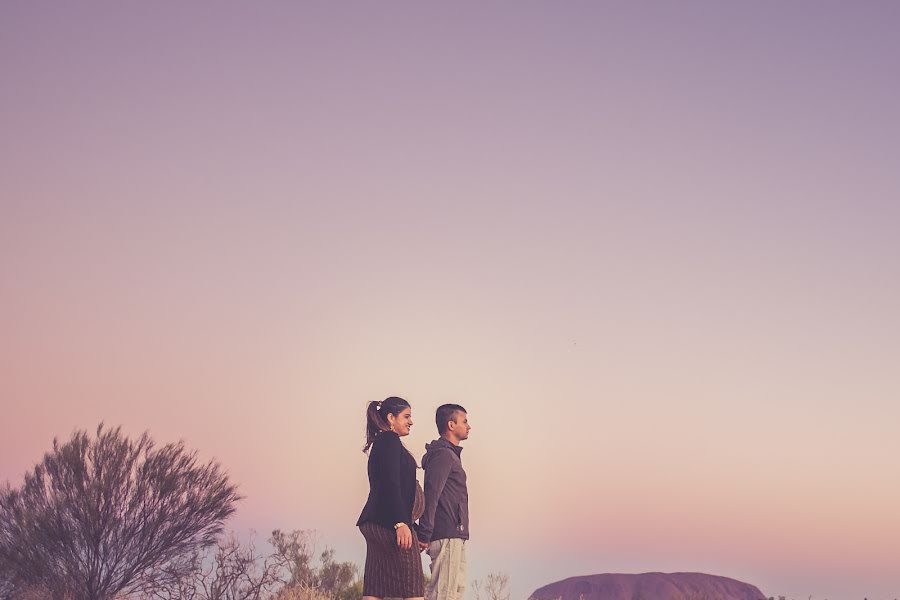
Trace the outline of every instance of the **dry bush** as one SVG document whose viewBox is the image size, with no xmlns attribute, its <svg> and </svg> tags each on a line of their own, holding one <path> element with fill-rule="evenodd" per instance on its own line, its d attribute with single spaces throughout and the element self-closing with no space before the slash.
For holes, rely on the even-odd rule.
<svg viewBox="0 0 900 600">
<path fill-rule="evenodd" d="M 474 595 L 474 600 L 482 600 L 482 596 L 487 600 L 509 600 L 510 596 L 509 585 L 509 575 L 502 573 L 491 573 L 482 581 L 477 579 L 472 581 L 471 585 Z"/>
<path fill-rule="evenodd" d="M 335 597 L 323 591 L 316 586 L 305 583 L 301 583 L 284 587 L 272 597 L 272 600 L 334 600 Z"/>
<path fill-rule="evenodd" d="M 318 555 L 318 561 L 314 562 L 313 558 L 316 554 L 317 537 L 315 531 L 305 530 L 295 530 L 289 533 L 274 530 L 269 541 L 275 549 L 272 559 L 274 564 L 285 574 L 283 581 L 285 588 L 297 588 L 306 592 L 314 590 L 331 598 L 342 600 L 357 600 L 360 596 L 355 595 L 358 588 L 361 593 L 361 586 L 355 581 L 358 570 L 357 566 L 349 562 L 338 562 L 334 560 L 334 550 L 327 547 Z"/>
<path fill-rule="evenodd" d="M 0 493 L 0 576 L 15 595 L 42 585 L 48 595 L 41 600 L 56 600 L 65 597 L 59 590 L 67 590 L 73 600 L 111 600 L 135 595 L 183 577 L 192 566 L 190 556 L 215 542 L 221 533 L 224 520 L 232 514 L 239 495 L 217 463 L 198 464 L 196 453 L 187 451 L 181 442 L 157 448 L 146 433 L 135 441 L 123 435 L 120 429 L 104 430 L 102 423 L 93 438 L 83 431 L 76 432 L 66 444 L 53 440 L 53 448 L 15 490 L 7 485 Z"/>
<path fill-rule="evenodd" d="M 204 556 L 196 553 L 192 558 L 192 564 L 188 575 L 173 580 L 174 585 L 158 585 L 144 590 L 140 596 L 141 600 L 266 600 L 271 597 L 271 592 L 281 583 L 280 572 L 271 557 L 265 559 L 257 554 L 252 537 L 247 543 L 241 543 L 233 534 L 218 541 L 213 553 Z"/>
</svg>

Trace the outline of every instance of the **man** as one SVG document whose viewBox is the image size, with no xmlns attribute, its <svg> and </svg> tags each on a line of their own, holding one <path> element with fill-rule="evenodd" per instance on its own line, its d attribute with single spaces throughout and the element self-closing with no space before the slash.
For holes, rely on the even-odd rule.
<svg viewBox="0 0 900 600">
<path fill-rule="evenodd" d="M 427 600 L 462 600 L 466 587 L 466 570 L 465 541 L 469 539 L 468 495 L 465 471 L 462 466 L 460 442 L 468 438 L 470 430 L 466 411 L 461 405 L 446 404 L 439 407 L 436 412 L 436 423 L 440 437 L 426 445 L 426 453 L 421 461 L 425 472 L 424 483 L 425 509 L 417 528 L 420 550 L 426 550 L 431 560 L 431 580 L 426 589 L 425 596 Z"/>
</svg>

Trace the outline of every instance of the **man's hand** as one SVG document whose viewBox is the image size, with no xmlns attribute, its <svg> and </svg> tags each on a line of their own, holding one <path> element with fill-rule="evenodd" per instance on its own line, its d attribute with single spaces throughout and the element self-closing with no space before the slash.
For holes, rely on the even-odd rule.
<svg viewBox="0 0 900 600">
<path fill-rule="evenodd" d="M 398 546 L 402 549 L 408 549 L 412 548 L 412 534 L 408 526 L 404 524 L 396 529 L 397 538 L 397 542 Z"/>
<path fill-rule="evenodd" d="M 426 542 L 419 541 L 418 544 L 420 553 L 421 552 L 426 551 L 430 543 Z"/>
</svg>

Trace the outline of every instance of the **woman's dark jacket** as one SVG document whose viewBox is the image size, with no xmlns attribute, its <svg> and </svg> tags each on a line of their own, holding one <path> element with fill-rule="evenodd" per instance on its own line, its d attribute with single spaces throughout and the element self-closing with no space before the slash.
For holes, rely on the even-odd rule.
<svg viewBox="0 0 900 600">
<path fill-rule="evenodd" d="M 357 526 L 367 522 L 373 522 L 392 529 L 396 523 L 402 522 L 412 527 L 412 513 L 416 490 L 416 461 L 402 444 L 398 435 L 392 431 L 386 431 L 377 435 L 369 451 L 368 466 L 368 475 L 370 486 L 368 499 L 357 522 Z"/>
</svg>

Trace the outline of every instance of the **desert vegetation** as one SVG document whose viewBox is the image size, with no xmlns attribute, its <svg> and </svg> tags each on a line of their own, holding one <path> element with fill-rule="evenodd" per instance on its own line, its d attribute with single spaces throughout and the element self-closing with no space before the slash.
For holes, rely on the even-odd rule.
<svg viewBox="0 0 900 600">
<path fill-rule="evenodd" d="M 241 497 L 221 466 L 214 461 L 203 463 L 181 443 L 157 446 L 147 433 L 134 440 L 101 424 L 93 436 L 79 430 L 66 442 L 53 441 L 53 447 L 16 488 L 6 483 L 0 490 L 0 600 L 356 600 L 362 596 L 361 571 L 355 564 L 336 560 L 334 550 L 320 543 L 316 532 L 307 530 L 273 531 L 267 539 L 266 552 L 259 550 L 255 534 L 243 540 L 224 527 Z M 476 600 L 510 600 L 506 575 L 491 575 L 483 582 L 472 582 Z"/>
</svg>

